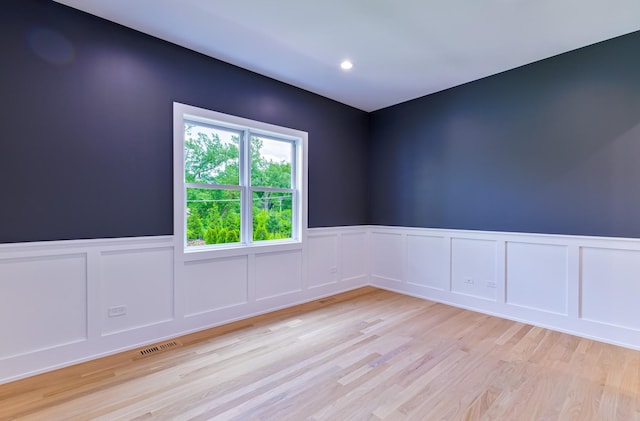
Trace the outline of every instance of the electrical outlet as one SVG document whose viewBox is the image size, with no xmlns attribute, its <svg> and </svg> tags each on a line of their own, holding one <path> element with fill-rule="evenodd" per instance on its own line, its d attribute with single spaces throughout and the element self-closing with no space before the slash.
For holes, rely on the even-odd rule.
<svg viewBox="0 0 640 421">
<path fill-rule="evenodd" d="M 120 306 L 109 307 L 108 310 L 108 317 L 116 317 L 126 315 L 127 311 L 127 307 L 124 305 Z"/>
<path fill-rule="evenodd" d="M 474 284 L 474 280 L 471 278 L 465 278 L 464 281 L 465 284 L 470 284 L 470 285 Z"/>
<path fill-rule="evenodd" d="M 496 288 L 496 282 L 492 281 L 487 281 L 486 285 L 488 286 L 486 287 L 492 288 Z"/>
</svg>

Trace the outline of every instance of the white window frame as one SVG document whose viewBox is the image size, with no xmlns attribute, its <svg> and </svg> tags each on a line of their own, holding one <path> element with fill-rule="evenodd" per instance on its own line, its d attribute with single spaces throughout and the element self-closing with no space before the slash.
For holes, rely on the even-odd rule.
<svg viewBox="0 0 640 421">
<path fill-rule="evenodd" d="M 307 230 L 307 146 L 308 136 L 306 132 L 274 125 L 175 102 L 173 109 L 174 137 L 173 141 L 174 203 L 174 232 L 176 252 L 186 260 L 197 260 L 215 257 L 222 257 L 247 254 L 256 251 L 265 252 L 301 249 L 305 239 Z M 219 244 L 186 248 L 186 187 L 201 187 L 197 184 L 192 185 L 185 182 L 185 164 L 184 160 L 185 150 L 185 122 L 194 122 L 238 131 L 244 134 L 244 141 L 240 143 L 239 159 L 248 162 L 251 135 L 293 143 L 294 151 L 292 158 L 292 189 L 255 186 L 250 185 L 250 165 L 240 165 L 245 170 L 240 173 L 239 191 L 241 191 L 241 243 Z M 294 211 L 292 215 L 292 239 L 287 239 L 252 241 L 252 200 L 254 191 L 293 192 Z M 218 188 L 226 189 L 225 185 Z"/>
</svg>

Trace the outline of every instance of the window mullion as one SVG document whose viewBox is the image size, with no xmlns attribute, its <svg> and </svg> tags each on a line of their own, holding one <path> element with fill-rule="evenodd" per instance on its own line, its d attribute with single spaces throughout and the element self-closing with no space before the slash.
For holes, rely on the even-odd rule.
<svg viewBox="0 0 640 421">
<path fill-rule="evenodd" d="M 250 244 L 252 239 L 252 209 L 251 202 L 252 196 L 250 191 L 251 169 L 250 136 L 249 130 L 244 130 L 241 145 L 240 167 L 241 173 L 240 178 L 242 190 L 241 197 L 242 202 L 241 207 L 241 239 L 243 244 Z"/>
<path fill-rule="evenodd" d="M 187 188 L 186 184 L 183 184 L 183 207 L 182 205 L 183 211 L 182 210 L 183 219 L 182 223 L 183 227 L 183 247 L 186 248 L 187 246 L 188 241 L 187 236 L 187 223 L 188 217 L 187 196 L 188 198 L 187 192 Z M 181 172 L 184 174 L 184 171 Z"/>
<path fill-rule="evenodd" d="M 298 190 L 297 173 L 298 169 L 297 162 L 297 146 L 296 142 L 292 142 L 291 159 L 291 176 L 290 187 L 294 190 Z"/>
<path fill-rule="evenodd" d="M 293 209 L 292 216 L 292 237 L 297 240 L 300 240 L 300 228 L 301 220 L 300 216 L 301 202 L 300 192 L 301 182 L 301 174 L 299 165 L 302 161 L 299 154 L 301 150 L 298 142 L 293 142 L 292 159 L 292 175 L 291 173 L 292 181 L 291 186 L 293 190 L 292 195 L 292 205 Z"/>
<path fill-rule="evenodd" d="M 294 212 L 292 214 L 292 230 L 291 235 L 295 240 L 299 240 L 299 230 L 296 228 L 299 227 L 300 221 L 298 209 L 299 209 L 299 195 L 297 190 L 292 191 L 292 200 Z"/>
</svg>

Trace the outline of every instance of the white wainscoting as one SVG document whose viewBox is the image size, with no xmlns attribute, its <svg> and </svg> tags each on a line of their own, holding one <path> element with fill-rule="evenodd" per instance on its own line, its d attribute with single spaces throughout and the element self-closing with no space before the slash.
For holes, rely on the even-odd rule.
<svg viewBox="0 0 640 421">
<path fill-rule="evenodd" d="M 394 227 L 362 226 L 309 229 L 303 247 L 274 249 L 256 247 L 246 254 L 224 253 L 202 259 L 176 257 L 174 236 L 158 237 L 65 241 L 0 245 L 0 334 L 4 338 L 0 353 L 0 383 L 155 342 L 368 285 L 378 287 L 620 345 L 640 350 L 640 240 Z"/>
<path fill-rule="evenodd" d="M 3 328 L 0 360 L 5 360 L 36 350 L 45 350 L 87 340 L 87 272 L 86 255 L 73 252 L 69 254 L 34 256 L 9 258 L 0 260 L 0 317 Z M 51 277 L 52 273 L 58 274 L 57 279 Z"/>
<path fill-rule="evenodd" d="M 102 334 L 107 335 L 137 329 L 141 327 L 171 321 L 174 314 L 174 290 L 173 247 L 140 249 L 136 248 L 102 252 L 100 256 L 100 289 L 101 309 L 107 309 L 123 305 L 127 307 L 127 314 L 110 318 L 107 311 L 102 311 Z"/>
<path fill-rule="evenodd" d="M 236 256 L 234 257 L 196 261 L 185 263 L 184 278 L 184 284 L 186 303 L 185 316 L 190 317 L 230 307 L 238 306 L 248 303 L 248 256 Z"/>
<path fill-rule="evenodd" d="M 5 244 L 0 247 L 0 334 L 4 341 L 0 349 L 0 383 L 144 345 L 364 286 L 368 284 L 367 244 L 368 226 L 309 229 L 303 247 L 276 251 L 265 246 L 242 255 L 222 255 L 212 258 L 184 260 L 176 257 L 174 236 Z"/>
<path fill-rule="evenodd" d="M 537 234 L 529 234 L 375 226 L 370 228 L 371 285 L 378 287 L 578 335 L 640 350 L 640 239 L 630 239 Z"/>
<path fill-rule="evenodd" d="M 285 252 L 263 253 L 256 256 L 255 261 L 255 292 L 256 300 L 262 300 L 302 291 L 302 268 L 303 262 L 301 250 L 294 250 Z"/>
</svg>

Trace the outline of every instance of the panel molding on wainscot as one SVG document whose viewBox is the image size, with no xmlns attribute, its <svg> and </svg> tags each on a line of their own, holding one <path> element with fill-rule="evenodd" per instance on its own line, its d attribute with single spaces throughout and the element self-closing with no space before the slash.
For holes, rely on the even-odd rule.
<svg viewBox="0 0 640 421">
<path fill-rule="evenodd" d="M 184 263 L 184 285 L 186 304 L 186 317 L 191 317 L 210 312 L 248 303 L 248 256 L 234 256 L 232 257 L 188 262 Z"/>
<path fill-rule="evenodd" d="M 308 252 L 309 258 L 307 284 L 308 288 L 314 288 L 338 283 L 338 252 L 339 236 L 331 234 L 318 234 L 308 238 Z"/>
<path fill-rule="evenodd" d="M 508 288 L 506 301 L 511 305 L 519 306 L 568 316 L 568 294 L 569 274 L 568 245 L 525 243 L 506 241 L 507 259 L 506 272 Z"/>
<path fill-rule="evenodd" d="M 102 335 L 110 335 L 170 321 L 174 316 L 174 294 L 173 247 L 129 249 L 102 252 L 100 260 L 100 290 L 101 308 L 108 310 L 102 314 Z M 125 307 L 126 314 L 116 315 L 109 314 L 110 310 L 120 306 Z"/>
<path fill-rule="evenodd" d="M 298 292 L 302 290 L 302 250 L 297 250 L 293 251 L 261 253 L 255 257 L 255 296 L 257 301 Z"/>
<path fill-rule="evenodd" d="M 380 231 L 374 228 L 370 233 L 371 273 L 372 277 L 385 281 L 394 282 L 400 282 L 404 277 L 404 272 L 403 255 L 405 254 L 403 240 L 403 236 L 397 233 L 384 230 Z"/>
<path fill-rule="evenodd" d="M 0 351 L 0 383 L 134 348 L 368 285 L 368 226 L 308 229 L 302 244 L 297 247 L 253 247 L 246 253 L 231 252 L 207 253 L 201 258 L 193 254 L 185 259 L 182 251 L 176 253 L 176 239 L 172 236 L 23 243 L 0 245 L 0 321 L 0 335 L 11 338 Z"/>
<path fill-rule="evenodd" d="M 378 226 L 371 228 L 371 284 L 377 287 L 598 340 L 640 350 L 640 307 L 636 303 L 640 294 L 640 283 L 637 276 L 640 271 L 640 239 L 611 238 L 540 234 L 494 232 Z"/>
<path fill-rule="evenodd" d="M 229 252 L 204 254 L 201 258 L 176 252 L 176 239 L 172 236 L 26 243 L 0 245 L 0 321 L 0 334 L 13 340 L 0 350 L 0 383 L 137 347 L 369 285 L 640 350 L 640 311 L 635 299 L 640 295 L 640 240 L 610 238 L 375 226 L 309 228 L 302 244 L 291 247 L 252 247 L 248 253 Z"/>
<path fill-rule="evenodd" d="M 41 242 L 0 245 L 0 313 L 4 321 L 11 320 L 0 325 L 0 335 L 13 338 L 0 357 L 0 383 L 115 352 L 121 349 L 152 341 L 159 336 L 168 334 L 173 311 L 173 237 L 139 237 L 133 238 Z M 121 307 L 119 313 L 109 315 L 110 307 Z M 163 284 L 169 285 L 158 292 L 148 292 L 149 287 L 156 291 Z M 164 296 L 170 300 L 160 303 L 157 299 Z M 130 290 L 130 294 L 121 294 L 125 286 Z"/>
<path fill-rule="evenodd" d="M 368 282 L 369 264 L 368 257 L 369 237 L 368 230 L 348 229 L 343 229 L 333 234 L 338 236 L 339 240 L 338 259 L 339 264 L 338 268 L 339 278 L 340 282 L 344 283 L 353 282 L 357 283 L 363 281 Z M 313 237 L 310 233 L 309 240 Z"/>
<path fill-rule="evenodd" d="M 0 348 L 0 362 L 37 351 L 43 351 L 85 341 L 88 337 L 87 308 L 87 254 L 73 252 L 69 254 L 15 257 L 0 257 L 0 318 L 3 327 L 2 332 L 3 344 Z M 60 274 L 59 279 L 55 280 L 50 277 L 51 272 Z"/>
<path fill-rule="evenodd" d="M 581 248 L 581 301 L 580 306 L 582 319 L 605 324 L 613 327 L 634 330 L 640 335 L 640 306 L 638 302 L 640 297 L 640 250 L 633 249 L 604 248 L 591 246 Z"/>
<path fill-rule="evenodd" d="M 473 238 L 460 238 L 456 237 L 451 239 L 451 291 L 456 294 L 461 294 L 492 301 L 496 301 L 496 280 L 498 271 L 496 266 L 497 252 L 497 243 L 493 240 Z"/>
<path fill-rule="evenodd" d="M 407 283 L 439 290 L 450 290 L 451 286 L 449 279 L 450 266 L 446 260 L 449 253 L 449 243 L 441 236 L 420 235 L 407 234 Z"/>
</svg>

